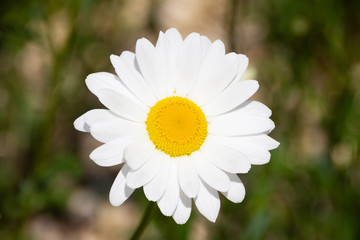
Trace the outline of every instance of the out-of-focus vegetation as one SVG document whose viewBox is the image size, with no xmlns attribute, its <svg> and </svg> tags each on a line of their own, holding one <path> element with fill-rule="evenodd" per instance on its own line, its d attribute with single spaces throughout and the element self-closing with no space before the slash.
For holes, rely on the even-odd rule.
<svg viewBox="0 0 360 240">
<path fill-rule="evenodd" d="M 159 31 L 175 26 L 185 36 L 194 30 L 213 39 L 223 39 L 230 50 L 246 54 L 250 59 L 250 66 L 245 77 L 258 79 L 261 87 L 255 98 L 262 101 L 273 110 L 273 119 L 278 126 L 271 135 L 281 143 L 279 149 L 272 151 L 271 163 L 260 167 L 254 166 L 248 175 L 242 177 L 248 193 L 242 204 L 233 204 L 223 198 L 219 217 L 216 224 L 209 223 L 194 210 L 189 222 L 183 226 L 176 225 L 173 220 L 157 213 L 143 239 L 360 239 L 360 164 L 359 160 L 360 132 L 360 0 L 325 0 L 303 1 L 277 0 L 219 0 L 213 1 L 147 0 L 86 0 L 76 1 L 66 0 L 34 1 L 36 0 L 1 1 L 0 9 L 0 239 L 127 239 L 137 224 L 146 201 L 140 189 L 120 208 L 111 207 L 107 198 L 112 181 L 120 167 L 106 169 L 96 166 L 88 159 L 88 155 L 98 144 L 90 137 L 73 129 L 73 120 L 86 111 L 101 106 L 85 87 L 84 80 L 87 74 L 100 71 L 114 72 L 109 61 L 110 54 L 119 54 L 124 50 L 134 50 L 136 39 L 145 36 L 154 42 Z"/>
</svg>

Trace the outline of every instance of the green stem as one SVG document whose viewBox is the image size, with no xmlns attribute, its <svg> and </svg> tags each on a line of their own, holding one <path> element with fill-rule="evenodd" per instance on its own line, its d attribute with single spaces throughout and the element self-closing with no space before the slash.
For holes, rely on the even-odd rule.
<svg viewBox="0 0 360 240">
<path fill-rule="evenodd" d="M 149 201 L 149 203 L 147 207 L 140 223 L 134 233 L 130 239 L 131 240 L 138 240 L 141 236 L 144 231 L 149 223 L 154 212 L 155 202 Z"/>
</svg>

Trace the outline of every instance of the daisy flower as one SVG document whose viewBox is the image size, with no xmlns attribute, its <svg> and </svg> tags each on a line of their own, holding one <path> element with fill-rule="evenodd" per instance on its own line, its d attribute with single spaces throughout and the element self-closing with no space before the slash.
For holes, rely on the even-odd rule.
<svg viewBox="0 0 360 240">
<path fill-rule="evenodd" d="M 272 111 L 260 102 L 248 100 L 257 90 L 260 84 L 254 80 L 239 80 L 248 66 L 248 58 L 244 55 L 231 52 L 226 54 L 223 42 L 219 40 L 212 42 L 206 37 L 193 32 L 183 40 L 178 31 L 173 28 L 160 33 L 155 47 L 145 38 L 137 40 L 135 53 L 124 51 L 120 56 L 111 55 L 110 60 L 118 75 L 102 72 L 91 74 L 86 78 L 86 85 L 107 109 L 90 110 L 75 120 L 74 125 L 77 130 L 90 133 L 93 137 L 104 144 L 93 151 L 89 156 L 96 164 L 105 167 L 123 164 L 110 190 L 110 201 L 112 205 L 119 206 L 138 188 L 142 187 L 148 200 L 156 202 L 164 216 L 172 216 L 176 223 L 184 224 L 190 216 L 193 202 L 201 214 L 212 222 L 216 221 L 220 207 L 219 192 L 236 204 L 244 199 L 245 189 L 237 174 L 243 174 L 249 171 L 252 164 L 257 165 L 268 163 L 270 156 L 269 150 L 277 148 L 279 143 L 266 135 L 275 128 L 273 121 L 269 119 Z"/>
</svg>

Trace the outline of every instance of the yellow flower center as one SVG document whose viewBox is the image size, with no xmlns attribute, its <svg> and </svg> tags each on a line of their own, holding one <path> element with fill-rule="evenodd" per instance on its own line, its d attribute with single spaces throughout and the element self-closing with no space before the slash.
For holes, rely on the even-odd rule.
<svg viewBox="0 0 360 240">
<path fill-rule="evenodd" d="M 147 130 L 150 138 L 156 147 L 156 148 L 173 157 L 187 155 L 189 155 L 193 152 L 198 150 L 203 143 L 207 135 L 207 122 L 205 116 L 200 107 L 193 102 L 185 98 L 179 97 L 169 97 L 159 101 L 151 108 L 146 120 Z"/>
</svg>

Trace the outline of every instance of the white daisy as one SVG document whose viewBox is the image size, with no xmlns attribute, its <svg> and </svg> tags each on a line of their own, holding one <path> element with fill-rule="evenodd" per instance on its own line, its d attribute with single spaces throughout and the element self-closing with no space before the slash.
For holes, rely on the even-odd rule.
<svg viewBox="0 0 360 240">
<path fill-rule="evenodd" d="M 245 55 L 232 53 L 225 54 L 225 48 L 223 42 L 219 40 L 212 42 L 206 37 L 194 32 L 183 40 L 177 29 L 169 29 L 165 33 L 160 32 L 155 48 L 146 38 L 137 40 L 135 53 L 124 51 L 120 56 L 112 55 L 110 58 L 117 75 L 103 72 L 91 74 L 86 79 L 87 86 L 107 109 L 95 109 L 84 114 L 74 122 L 75 128 L 80 131 L 89 132 L 96 139 L 104 144 L 93 151 L 89 156 L 96 164 L 106 167 L 124 163 L 110 190 L 110 201 L 112 205 L 119 206 L 138 188 L 143 187 L 145 194 L 149 201 L 156 201 L 163 215 L 172 216 L 177 223 L 182 224 L 186 222 L 190 215 L 193 200 L 200 213 L 214 223 L 220 208 L 219 192 L 231 201 L 237 203 L 243 201 L 245 189 L 237 174 L 248 172 L 252 164 L 266 164 L 270 158 L 269 150 L 278 147 L 279 143 L 266 135 L 275 127 L 273 121 L 269 119 L 272 111 L 260 102 L 247 100 L 258 90 L 258 82 L 254 80 L 239 81 L 248 64 L 248 59 Z"/>
</svg>

